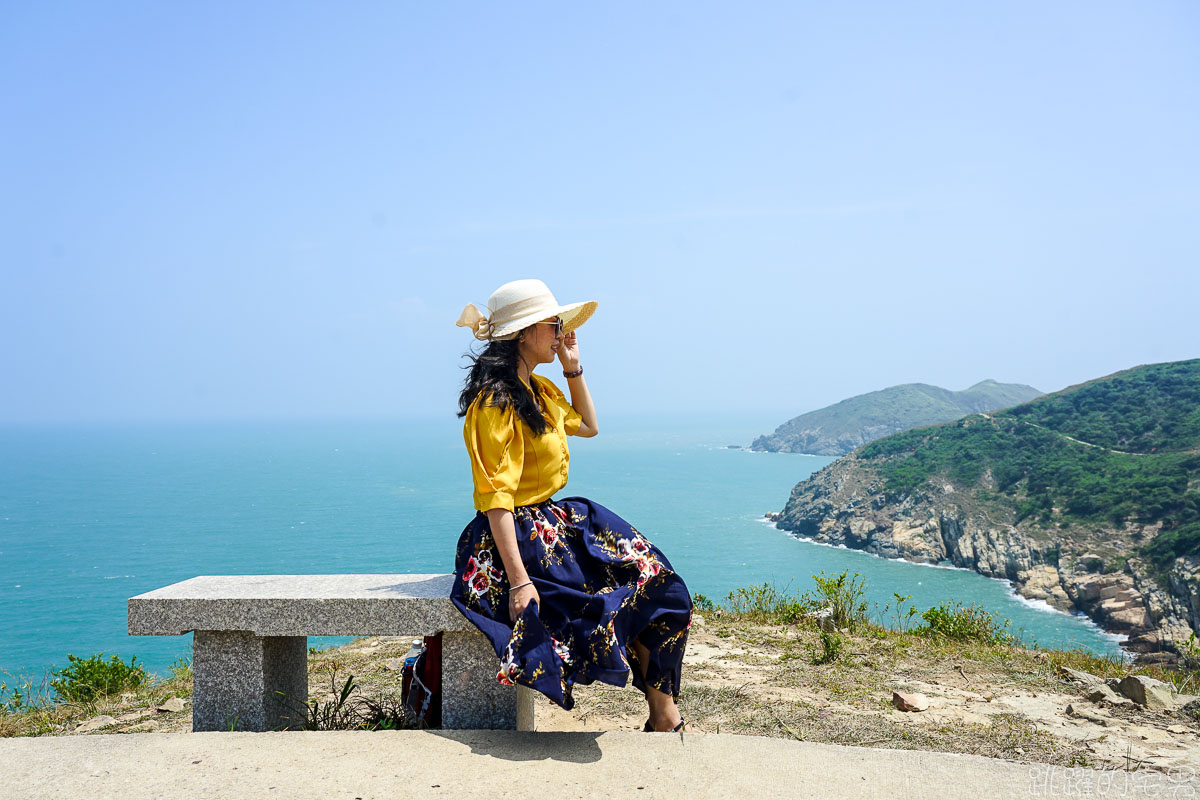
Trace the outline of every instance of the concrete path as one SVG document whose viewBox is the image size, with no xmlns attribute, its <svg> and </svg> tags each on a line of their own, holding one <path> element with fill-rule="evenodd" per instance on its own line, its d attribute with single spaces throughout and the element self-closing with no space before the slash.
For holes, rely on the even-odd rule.
<svg viewBox="0 0 1200 800">
<path fill-rule="evenodd" d="M 210 798 L 307 798 L 361 800 L 408 798 L 710 798 L 762 800 L 769 798 L 947 798 L 1114 797 L 1200 797 L 1200 783 L 1194 778 L 1153 773 L 1102 772 L 996 760 L 966 755 L 856 748 L 734 735 L 607 733 L 528 733 L 507 731 L 129 734 L 0 739 L 0 797 L 5 800 L 116 799 L 206 800 Z"/>
</svg>

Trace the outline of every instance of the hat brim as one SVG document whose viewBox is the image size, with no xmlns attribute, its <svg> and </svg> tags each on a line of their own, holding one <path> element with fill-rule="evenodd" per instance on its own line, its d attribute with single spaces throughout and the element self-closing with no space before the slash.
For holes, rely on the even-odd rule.
<svg viewBox="0 0 1200 800">
<path fill-rule="evenodd" d="M 582 326 L 594 313 L 598 305 L 597 301 L 587 301 L 566 305 L 556 313 L 563 321 L 563 327 L 564 333 L 568 333 Z"/>
<path fill-rule="evenodd" d="M 562 319 L 564 334 L 576 330 L 588 320 L 595 311 L 598 305 L 597 301 L 583 301 L 539 310 L 534 314 L 523 317 L 510 321 L 494 332 L 492 338 L 501 340 L 511 338 L 525 328 L 547 317 L 557 316 Z"/>
</svg>

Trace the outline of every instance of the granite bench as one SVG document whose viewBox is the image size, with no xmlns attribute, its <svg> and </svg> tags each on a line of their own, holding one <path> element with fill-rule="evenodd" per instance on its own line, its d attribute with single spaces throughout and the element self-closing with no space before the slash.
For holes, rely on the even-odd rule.
<svg viewBox="0 0 1200 800">
<path fill-rule="evenodd" d="M 308 701 L 307 636 L 422 635 L 442 633 L 442 726 L 449 729 L 496 728 L 530 730 L 534 729 L 532 692 L 524 687 L 504 686 L 495 680 L 499 661 L 490 643 L 449 601 L 452 574 L 362 574 L 358 575 L 274 575 L 200 576 L 128 599 L 128 623 L 130 635 L 180 635 L 193 630 L 193 731 L 263 731 L 298 727 L 300 711 Z"/>
</svg>

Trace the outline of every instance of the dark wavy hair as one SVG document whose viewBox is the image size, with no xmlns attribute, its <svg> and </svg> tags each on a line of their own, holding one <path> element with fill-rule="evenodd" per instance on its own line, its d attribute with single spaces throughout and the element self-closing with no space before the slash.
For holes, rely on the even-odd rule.
<svg viewBox="0 0 1200 800">
<path fill-rule="evenodd" d="M 518 340 L 514 339 L 492 341 L 478 354 L 468 352 L 465 356 L 473 362 L 467 367 L 469 371 L 459 398 L 458 418 L 465 416 L 470 406 L 481 396 L 491 405 L 503 409 L 514 407 L 519 416 L 537 437 L 544 434 L 549 426 L 538 404 L 538 400 L 518 377 L 517 366 L 519 357 Z M 532 377 L 530 383 L 533 392 L 541 393 Z"/>
</svg>

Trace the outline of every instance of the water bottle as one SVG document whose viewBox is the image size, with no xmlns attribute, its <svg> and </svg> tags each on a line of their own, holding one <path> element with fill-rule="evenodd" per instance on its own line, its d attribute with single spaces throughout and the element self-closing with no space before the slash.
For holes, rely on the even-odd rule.
<svg viewBox="0 0 1200 800">
<path fill-rule="evenodd" d="M 414 673 L 415 663 L 418 658 L 424 651 L 424 644 L 423 639 L 413 639 L 410 648 L 403 661 L 402 672 L 402 676 L 401 697 L 402 703 L 406 701 L 408 696 L 412 680 Z"/>
<path fill-rule="evenodd" d="M 412 639 L 410 649 L 406 654 L 403 662 L 406 669 L 411 667 L 415 662 L 416 658 L 424 651 L 424 644 L 423 639 Z"/>
</svg>

